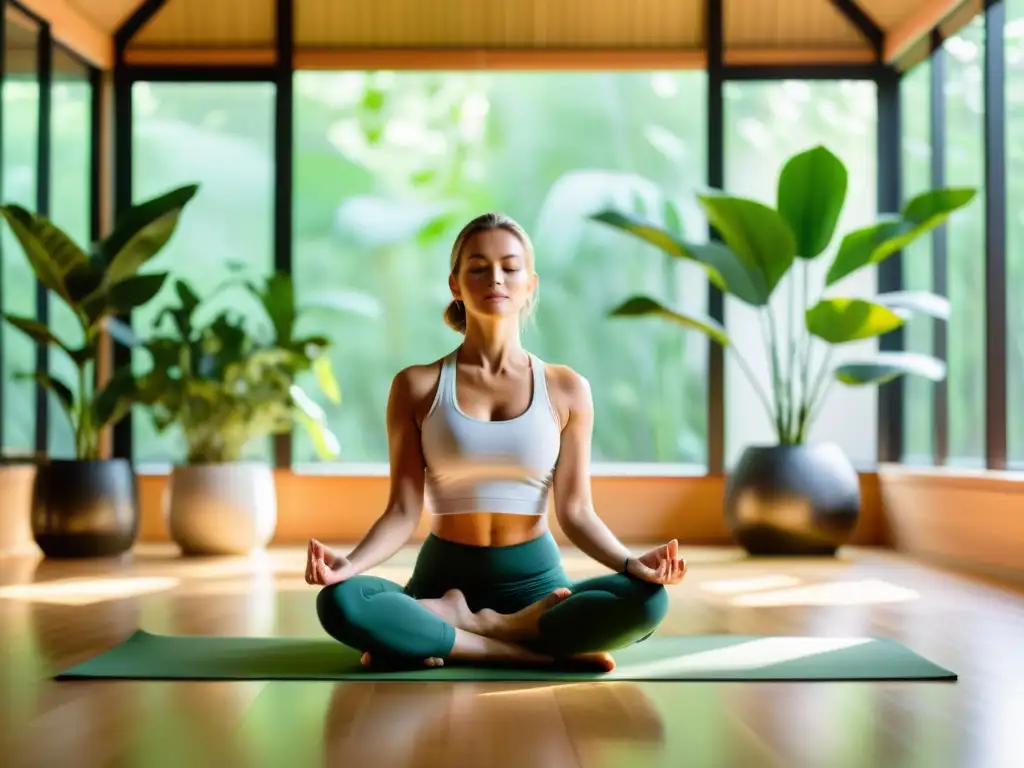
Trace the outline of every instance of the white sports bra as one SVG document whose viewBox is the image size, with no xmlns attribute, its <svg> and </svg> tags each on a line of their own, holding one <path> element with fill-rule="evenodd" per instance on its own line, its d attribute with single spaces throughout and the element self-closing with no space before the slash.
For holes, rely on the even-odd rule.
<svg viewBox="0 0 1024 768">
<path fill-rule="evenodd" d="M 530 354 L 533 388 L 530 404 L 524 414 L 508 420 L 486 421 L 470 417 L 459 409 L 456 394 L 457 349 L 444 358 L 435 398 L 421 428 L 422 448 L 426 464 L 427 508 L 437 515 L 477 512 L 540 515 L 547 513 L 548 497 L 560 448 L 561 435 L 557 418 L 548 395 L 543 361 Z"/>
</svg>

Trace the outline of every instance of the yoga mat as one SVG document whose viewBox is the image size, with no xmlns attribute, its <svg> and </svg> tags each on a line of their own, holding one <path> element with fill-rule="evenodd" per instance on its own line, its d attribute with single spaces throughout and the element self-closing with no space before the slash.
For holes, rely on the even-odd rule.
<svg viewBox="0 0 1024 768">
<path fill-rule="evenodd" d="M 169 680 L 314 680 L 337 681 L 548 681 L 552 680 L 737 681 L 956 680 L 956 674 L 933 663 L 890 639 L 724 635 L 658 636 L 613 653 L 617 668 L 609 673 L 516 668 L 449 665 L 439 668 L 373 672 L 359 665 L 360 653 L 328 638 L 185 636 L 158 635 L 139 630 L 114 648 L 56 675 L 57 680 L 92 678 Z"/>
</svg>

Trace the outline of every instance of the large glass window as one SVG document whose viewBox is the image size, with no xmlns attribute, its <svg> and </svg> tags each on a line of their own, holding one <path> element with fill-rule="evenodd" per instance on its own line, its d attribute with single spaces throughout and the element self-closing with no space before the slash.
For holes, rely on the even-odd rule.
<svg viewBox="0 0 1024 768">
<path fill-rule="evenodd" d="M 1008 0 L 1006 7 L 1005 45 L 1006 49 L 1006 98 L 1007 120 L 1006 130 L 1007 221 L 1007 371 L 1008 423 L 1007 434 L 1009 463 L 1018 469 L 1024 468 L 1024 304 L 1020 297 L 1020 286 L 1024 285 L 1024 0 Z"/>
<path fill-rule="evenodd" d="M 729 193 L 776 205 L 778 175 L 789 156 L 821 143 L 845 162 L 849 174 L 845 208 L 829 250 L 812 262 L 807 276 L 811 304 L 822 294 L 824 278 L 843 233 L 871 222 L 876 218 L 876 86 L 870 82 L 734 82 L 725 84 L 725 132 L 726 188 Z M 811 442 L 828 441 L 838 444 L 859 468 L 872 467 L 876 459 L 877 390 L 873 387 L 847 387 L 834 382 L 830 388 L 808 437 Z M 753 444 L 774 444 L 777 439 L 773 427 L 745 373 L 730 354 L 726 359 L 726 464 L 732 467 L 746 446 Z M 761 313 L 737 300 L 726 297 L 726 323 L 730 338 L 751 366 L 764 391 L 771 392 L 771 379 Z M 802 279 L 793 281 L 796 268 L 773 296 L 772 306 L 778 338 L 785 340 L 794 322 L 802 329 Z M 828 289 L 828 296 L 869 297 L 876 293 L 876 272 L 866 268 Z M 852 355 L 869 354 L 878 348 L 875 339 L 840 346 L 832 358 L 833 365 Z M 826 347 L 815 342 L 812 357 L 812 371 L 822 364 Z"/>
<path fill-rule="evenodd" d="M 199 192 L 188 206 L 170 243 L 147 267 L 147 271 L 170 270 L 171 277 L 155 300 L 132 315 L 133 325 L 140 334 L 149 334 L 161 308 L 174 301 L 174 279 L 184 279 L 200 297 L 207 297 L 230 276 L 262 282 L 273 269 L 274 129 L 274 85 L 263 83 L 137 83 L 133 89 L 133 199 L 138 202 L 184 184 L 199 183 Z M 162 435 L 156 434 L 150 414 L 137 408 L 132 419 L 134 458 L 141 464 L 163 464 L 184 460 L 186 446 L 175 428 Z M 262 327 L 265 323 L 256 300 L 240 290 L 221 293 L 201 310 L 201 322 L 229 307 L 238 315 L 249 316 Z M 251 443 L 244 458 L 270 459 L 270 440 Z M 230 273 L 229 264 L 242 265 L 241 272 Z M 149 362 L 140 357 L 136 363 L 142 371 Z"/>
<path fill-rule="evenodd" d="M 37 169 L 39 134 L 39 83 L 37 67 L 38 30 L 35 23 L 10 5 L 5 5 L 4 73 L 2 92 L 4 121 L 0 162 L 2 202 L 16 203 L 34 211 L 37 203 Z M 3 418 L 0 427 L 0 449 L 9 454 L 31 452 L 35 447 L 35 382 L 14 377 L 20 373 L 30 373 L 35 370 L 35 343 L 5 322 L 0 328 L 2 351 Z M 2 304 L 4 312 L 27 317 L 36 317 L 36 281 L 25 256 L 6 223 L 0 225 L 0 251 Z"/>
<path fill-rule="evenodd" d="M 61 47 L 55 45 L 53 53 L 53 76 L 51 92 L 51 155 L 50 218 L 84 248 L 88 247 L 91 235 L 90 162 L 91 136 L 91 87 L 88 67 Z M 64 411 L 55 398 L 50 395 L 48 450 L 57 458 L 74 457 L 74 435 Z M 51 296 L 49 307 L 51 327 L 60 338 L 77 347 L 82 343 L 80 324 L 63 301 Z M 78 385 L 75 367 L 61 351 L 50 349 L 50 371 L 77 394 Z"/>
<path fill-rule="evenodd" d="M 342 297 L 343 312 L 310 315 L 310 330 L 330 335 L 336 345 L 333 356 L 343 391 L 343 405 L 328 408 L 346 462 L 387 462 L 385 408 L 391 379 L 403 366 L 435 360 L 457 346 L 461 338 L 444 325 L 441 314 L 451 298 L 447 281 L 451 243 L 462 224 L 482 212 L 498 209 L 518 219 L 534 240 L 541 283 L 539 307 L 523 338 L 529 349 L 550 362 L 570 365 L 590 381 L 596 406 L 594 462 L 672 462 L 690 464 L 701 472 L 706 463 L 706 340 L 662 322 L 611 320 L 605 313 L 634 292 L 650 293 L 700 313 L 706 311 L 707 283 L 699 269 L 674 263 L 654 249 L 586 219 L 609 203 L 631 207 L 637 193 L 682 198 L 683 223 L 691 237 L 706 238 L 706 226 L 689 200 L 706 179 L 704 73 L 300 73 L 296 75 L 295 278 L 299 297 L 330 290 Z M 315 461 L 311 445 L 298 433 L 293 451 L 297 462 Z"/>
<path fill-rule="evenodd" d="M 948 336 L 949 463 L 953 465 L 979 467 L 985 462 L 985 256 L 984 97 L 983 79 L 984 25 L 983 16 L 977 16 L 959 32 L 946 40 L 943 45 L 946 55 L 946 182 L 952 186 L 970 186 L 978 189 L 978 194 L 970 206 L 952 216 L 948 223 L 948 280 L 951 309 Z"/>
<path fill-rule="evenodd" d="M 904 75 L 901 84 L 902 114 L 902 152 L 903 198 L 908 199 L 931 188 L 932 146 L 930 124 L 931 62 L 926 60 Z M 932 464 L 934 459 L 934 415 L 935 385 L 924 377 L 908 376 L 903 378 L 903 403 L 902 418 L 904 433 L 902 462 L 909 464 Z M 932 292 L 934 288 L 932 261 L 934 240 L 928 234 L 902 250 L 902 280 L 904 290 Z M 934 354 L 935 320 L 915 313 L 904 326 L 904 348 L 917 353 Z"/>
</svg>

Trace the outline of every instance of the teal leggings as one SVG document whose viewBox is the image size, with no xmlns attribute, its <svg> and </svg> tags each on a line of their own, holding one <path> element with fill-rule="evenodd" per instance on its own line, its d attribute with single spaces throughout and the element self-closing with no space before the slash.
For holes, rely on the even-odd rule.
<svg viewBox="0 0 1024 768">
<path fill-rule="evenodd" d="M 472 612 L 487 608 L 502 613 L 513 613 L 545 597 L 558 587 L 570 587 L 572 595 L 544 613 L 539 622 L 539 639 L 530 645 L 534 650 L 558 657 L 597 651 L 612 651 L 643 640 L 650 636 L 668 612 L 666 588 L 618 572 L 572 583 L 562 568 L 559 548 L 549 532 L 524 544 L 496 547 L 468 546 L 429 536 L 422 546 L 410 581 L 404 586 L 379 577 L 363 575 L 321 589 L 316 600 L 319 620 L 328 634 L 347 646 L 398 662 L 450 656 L 455 640 L 455 628 L 416 601 L 441 597 L 452 588 L 462 591 Z"/>
</svg>

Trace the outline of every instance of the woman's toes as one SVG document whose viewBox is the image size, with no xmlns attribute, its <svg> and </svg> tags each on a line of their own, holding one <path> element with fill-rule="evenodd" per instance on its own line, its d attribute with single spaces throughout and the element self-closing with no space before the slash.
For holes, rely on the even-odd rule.
<svg viewBox="0 0 1024 768">
<path fill-rule="evenodd" d="M 360 663 L 364 666 L 368 667 L 371 666 L 372 661 L 370 652 L 364 652 L 361 657 Z"/>
<path fill-rule="evenodd" d="M 442 658 L 432 657 L 425 660 L 425 665 L 429 667 L 440 667 L 444 666 L 444 662 Z"/>
<path fill-rule="evenodd" d="M 558 604 L 571 596 L 571 590 L 567 588 L 558 588 L 544 599 L 542 605 L 545 610 Z"/>
</svg>

